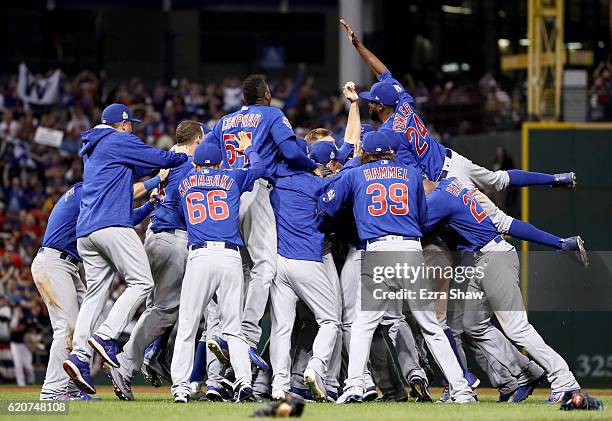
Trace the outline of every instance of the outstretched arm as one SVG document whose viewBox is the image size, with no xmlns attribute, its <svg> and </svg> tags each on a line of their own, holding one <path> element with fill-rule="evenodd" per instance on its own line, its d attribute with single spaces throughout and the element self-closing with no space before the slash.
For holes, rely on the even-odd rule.
<svg viewBox="0 0 612 421">
<path fill-rule="evenodd" d="M 340 18 L 340 23 L 344 28 L 347 32 L 349 39 L 362 59 L 368 66 L 378 79 L 381 74 L 382 74 L 388 71 L 388 69 L 372 52 L 368 50 L 354 32 L 351 26 L 344 20 Z"/>
<path fill-rule="evenodd" d="M 353 82 L 347 82 L 344 86 L 343 93 L 350 103 L 346 129 L 344 138 L 346 142 L 354 145 L 354 155 L 359 155 L 360 153 L 361 125 L 360 114 L 358 106 L 358 96 L 355 90 L 355 86 Z"/>
</svg>

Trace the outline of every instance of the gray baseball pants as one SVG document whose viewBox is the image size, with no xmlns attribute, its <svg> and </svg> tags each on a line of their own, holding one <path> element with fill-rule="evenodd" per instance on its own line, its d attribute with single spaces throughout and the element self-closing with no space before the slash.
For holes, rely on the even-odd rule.
<svg viewBox="0 0 612 421">
<path fill-rule="evenodd" d="M 115 274 L 119 274 L 128 286 L 114 304 L 106 318 L 95 333 L 104 339 L 118 339 L 121 334 L 132 319 L 137 309 L 154 287 L 153 279 L 144 247 L 134 229 L 125 227 L 109 227 L 94 232 L 77 240 L 78 251 L 83 261 L 87 283 L 87 290 L 76 321 L 73 343 L 73 353 L 84 361 L 88 361 L 91 355 L 87 342 L 91 335 L 98 317 L 102 311 L 108 298 Z"/>
</svg>

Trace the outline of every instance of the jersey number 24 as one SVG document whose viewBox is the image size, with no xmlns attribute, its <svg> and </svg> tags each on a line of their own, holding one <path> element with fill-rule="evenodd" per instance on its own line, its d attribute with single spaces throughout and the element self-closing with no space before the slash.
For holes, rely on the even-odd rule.
<svg viewBox="0 0 612 421">
<path fill-rule="evenodd" d="M 228 219 L 229 215 L 229 209 L 227 203 L 224 201 L 227 197 L 227 192 L 224 190 L 213 190 L 206 193 L 202 192 L 193 192 L 186 196 L 186 202 L 188 211 L 189 223 L 192 225 L 198 224 L 204 221 L 208 217 L 212 220 L 216 221 Z"/>
<path fill-rule="evenodd" d="M 371 196 L 372 204 L 368 206 L 368 211 L 371 216 L 381 216 L 389 212 L 394 215 L 405 215 L 409 213 L 408 198 L 408 188 L 406 184 L 400 183 L 393 183 L 388 188 L 384 185 L 380 183 L 372 183 L 367 186 L 366 193 Z"/>
</svg>

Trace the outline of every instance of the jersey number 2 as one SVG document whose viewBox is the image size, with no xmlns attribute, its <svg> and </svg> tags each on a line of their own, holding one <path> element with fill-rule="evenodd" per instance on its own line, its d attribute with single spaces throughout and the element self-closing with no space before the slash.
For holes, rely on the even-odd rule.
<svg viewBox="0 0 612 421">
<path fill-rule="evenodd" d="M 192 225 L 198 224 L 206 220 L 207 216 L 216 221 L 228 219 L 229 215 L 229 209 L 227 203 L 224 201 L 227 197 L 227 192 L 223 190 L 213 190 L 206 193 L 206 199 L 204 192 L 193 192 L 186 196 L 186 201 L 188 210 L 189 222 Z"/>
<path fill-rule="evenodd" d="M 479 213 L 476 206 L 476 200 L 470 192 L 463 194 L 463 201 L 464 205 L 470 205 L 470 210 L 472 215 L 477 222 L 477 223 L 481 223 L 487 215 L 487 211 L 483 210 Z"/>
<path fill-rule="evenodd" d="M 400 183 L 391 184 L 387 189 L 382 183 L 374 183 L 369 185 L 366 190 L 366 194 L 371 195 L 372 203 L 373 204 L 368 206 L 368 212 L 373 216 L 381 216 L 387 213 L 387 211 L 394 215 L 405 215 L 409 213 L 408 200 L 408 188 L 406 184 Z"/>
</svg>

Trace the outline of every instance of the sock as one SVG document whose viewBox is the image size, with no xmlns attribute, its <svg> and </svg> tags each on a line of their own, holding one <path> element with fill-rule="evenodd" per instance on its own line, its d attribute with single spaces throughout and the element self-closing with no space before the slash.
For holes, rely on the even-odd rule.
<svg viewBox="0 0 612 421">
<path fill-rule="evenodd" d="M 554 175 L 550 174 L 541 173 L 524 171 L 520 170 L 508 170 L 507 172 L 509 176 L 509 184 L 513 186 L 520 187 L 534 185 L 552 185 L 555 179 Z"/>
<path fill-rule="evenodd" d="M 444 329 L 444 332 L 447 337 L 448 340 L 463 373 L 467 372 L 465 367 L 464 367 L 462 362 L 460 356 L 455 338 L 451 330 L 449 329 Z"/>
<path fill-rule="evenodd" d="M 562 239 L 556 236 L 541 230 L 530 224 L 520 220 L 514 219 L 509 227 L 508 234 L 516 238 L 549 246 L 558 250 L 561 250 Z"/>
<path fill-rule="evenodd" d="M 205 341 L 199 341 L 197 348 L 193 368 L 190 377 L 190 382 L 198 382 L 203 381 L 206 373 L 206 355 L 207 345 Z"/>
</svg>

